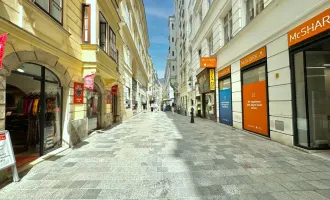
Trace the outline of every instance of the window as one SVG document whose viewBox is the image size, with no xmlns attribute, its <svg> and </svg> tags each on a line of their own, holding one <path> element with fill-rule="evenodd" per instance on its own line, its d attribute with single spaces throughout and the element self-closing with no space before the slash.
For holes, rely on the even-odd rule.
<svg viewBox="0 0 330 200">
<path fill-rule="evenodd" d="M 130 92 L 130 88 L 126 86 L 124 90 L 125 103 L 124 101 L 125 105 L 125 108 L 128 109 L 131 107 Z"/>
<path fill-rule="evenodd" d="M 99 19 L 100 23 L 99 21 L 99 45 L 101 49 L 107 53 L 108 52 L 107 49 L 107 24 L 108 24 L 101 12 L 100 11 Z"/>
<path fill-rule="evenodd" d="M 32 0 L 32 1 L 46 12 L 53 18 L 60 23 L 62 23 L 62 1 L 64 0 Z"/>
<path fill-rule="evenodd" d="M 174 24 L 172 22 L 171 26 L 172 24 L 172 30 L 174 30 Z"/>
<path fill-rule="evenodd" d="M 173 66 L 172 65 L 172 70 L 175 71 L 175 67 Z"/>
<path fill-rule="evenodd" d="M 125 61 L 128 66 L 130 66 L 130 50 L 128 46 L 126 46 L 126 54 Z"/>
<path fill-rule="evenodd" d="M 211 56 L 213 53 L 213 34 L 211 34 L 208 39 L 207 41 L 208 41 L 209 56 Z"/>
<path fill-rule="evenodd" d="M 201 49 L 199 49 L 198 52 L 199 57 L 201 57 L 201 53 L 202 55 Z"/>
<path fill-rule="evenodd" d="M 225 44 L 229 42 L 229 41 L 232 37 L 232 10 L 230 9 L 228 13 L 226 15 L 224 19 L 224 42 Z"/>
<path fill-rule="evenodd" d="M 174 51 L 172 51 L 172 56 L 174 56 Z"/>
<path fill-rule="evenodd" d="M 246 14 L 247 12 L 246 20 L 246 24 L 247 24 L 254 19 L 257 15 L 261 13 L 264 8 L 264 0 L 246 0 Z"/>
<path fill-rule="evenodd" d="M 110 35 L 109 33 L 110 39 L 109 37 L 110 43 L 110 57 L 111 57 L 115 60 L 117 59 L 117 55 L 115 54 L 117 54 L 116 43 L 116 36 L 112 29 L 109 26 L 109 31 Z"/>
<path fill-rule="evenodd" d="M 172 42 L 174 42 L 174 37 L 172 37 Z"/>
<path fill-rule="evenodd" d="M 81 38 L 83 38 L 83 42 L 86 43 L 90 43 L 90 5 L 84 4 L 83 5 L 83 35 L 82 33 L 83 37 Z"/>
<path fill-rule="evenodd" d="M 200 26 L 202 23 L 202 9 L 201 9 L 198 15 L 199 15 Z"/>
</svg>

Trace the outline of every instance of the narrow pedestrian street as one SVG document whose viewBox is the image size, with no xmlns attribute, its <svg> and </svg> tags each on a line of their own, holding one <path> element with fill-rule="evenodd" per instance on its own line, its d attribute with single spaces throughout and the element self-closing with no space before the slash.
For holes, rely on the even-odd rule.
<svg viewBox="0 0 330 200">
<path fill-rule="evenodd" d="M 160 112 L 139 114 L 108 131 L 104 131 L 93 134 L 76 148 L 67 150 L 33 167 L 22 179 L 19 183 L 11 183 L 3 187 L 0 191 L 0 199 L 128 199 L 241 199 L 246 200 L 297 199 L 301 200 L 305 199 L 322 200 L 330 197 L 330 161 L 314 156 L 269 140 L 209 121 L 196 118 L 194 124 L 190 124 L 190 118 L 175 114 Z"/>
</svg>

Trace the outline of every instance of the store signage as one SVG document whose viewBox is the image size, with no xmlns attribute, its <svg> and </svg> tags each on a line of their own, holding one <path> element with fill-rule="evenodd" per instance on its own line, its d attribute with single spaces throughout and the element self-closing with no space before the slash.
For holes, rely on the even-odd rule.
<svg viewBox="0 0 330 200">
<path fill-rule="evenodd" d="M 266 58 L 267 54 L 266 49 L 266 47 L 263 47 L 258 50 L 254 52 L 240 60 L 240 67 L 243 68 L 251 64 L 264 58 Z"/>
<path fill-rule="evenodd" d="M 111 94 L 116 95 L 117 95 L 118 91 L 118 85 L 113 85 L 115 86 L 112 86 Z"/>
<path fill-rule="evenodd" d="M 210 90 L 215 90 L 215 69 L 211 69 L 209 70 L 210 80 Z"/>
<path fill-rule="evenodd" d="M 225 76 L 231 73 L 231 66 L 228 66 L 218 72 L 218 78 L 220 78 Z"/>
<path fill-rule="evenodd" d="M 297 27 L 288 32 L 288 45 L 289 47 L 314 36 L 330 29 L 330 9 L 328 9 L 313 18 L 309 20 Z"/>
<path fill-rule="evenodd" d="M 210 91 L 210 87 L 209 82 L 210 84 L 209 75 L 209 71 L 210 70 L 206 69 L 204 70 L 200 73 L 197 76 L 197 78 L 199 86 L 199 92 L 202 93 L 206 93 Z"/>
<path fill-rule="evenodd" d="M 84 84 L 75 82 L 74 85 L 74 104 L 83 104 L 84 102 Z"/>
<path fill-rule="evenodd" d="M 3 34 L 1 35 L 0 36 L 0 69 L 2 69 L 2 64 L 5 50 L 5 46 L 7 39 L 8 34 Z"/>
<path fill-rule="evenodd" d="M 217 66 L 217 58 L 215 57 L 201 57 L 200 60 L 200 68 L 216 68 Z"/>
<path fill-rule="evenodd" d="M 111 91 L 107 90 L 106 93 L 106 104 L 111 104 Z"/>
<path fill-rule="evenodd" d="M 16 162 L 14 153 L 11 140 L 10 135 L 8 131 L 0 131 L 0 170 L 3 170 L 8 168 L 11 167 L 13 175 L 14 182 L 20 181 L 19 180 L 19 179 L 16 166 Z"/>
<path fill-rule="evenodd" d="M 95 74 L 91 74 L 84 77 L 84 88 L 88 89 L 89 90 L 93 90 L 94 88 L 94 82 Z"/>
<path fill-rule="evenodd" d="M 266 81 L 261 81 L 243 85 L 243 117 L 244 129 L 264 135 L 268 137 L 268 115 L 267 108 Z"/>
<path fill-rule="evenodd" d="M 233 124 L 232 111 L 232 106 L 231 93 L 231 89 L 229 88 L 230 89 L 219 90 L 219 110 L 220 114 L 219 116 L 220 122 L 228 125 L 232 125 Z"/>
</svg>

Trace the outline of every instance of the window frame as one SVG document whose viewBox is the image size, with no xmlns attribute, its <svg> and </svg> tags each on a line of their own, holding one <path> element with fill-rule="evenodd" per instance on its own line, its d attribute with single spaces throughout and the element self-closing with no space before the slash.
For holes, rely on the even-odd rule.
<svg viewBox="0 0 330 200">
<path fill-rule="evenodd" d="M 224 18 L 223 17 L 224 27 L 224 44 L 226 44 L 233 38 L 232 35 L 232 29 L 233 25 L 232 18 L 232 7 L 226 14 Z"/>
<path fill-rule="evenodd" d="M 265 8 L 265 4 L 264 0 L 249 0 L 245 0 L 246 6 L 245 4 L 246 14 L 246 24 L 250 23 L 250 22 L 258 16 Z M 249 7 L 249 3 L 252 1 L 252 8 Z M 253 15 L 251 18 L 251 11 L 253 11 Z M 262 5 L 262 8 L 258 6 Z"/>
<path fill-rule="evenodd" d="M 91 40 L 91 26 L 90 28 L 91 24 L 91 4 L 84 4 L 82 5 L 83 7 L 83 18 L 82 22 L 83 20 L 82 33 L 82 39 L 83 43 L 87 43 L 90 44 Z M 86 29 L 85 24 L 85 9 L 88 8 L 88 35 L 87 42 L 85 39 L 85 35 L 86 37 L 85 33 Z"/>
<path fill-rule="evenodd" d="M 42 10 L 54 20 L 58 23 L 62 25 L 63 25 L 63 1 L 65 0 L 59 0 L 61 5 L 57 5 L 59 4 L 55 1 L 57 0 L 45 0 L 43 1 L 48 1 L 48 11 L 44 8 L 35 0 L 29 0 L 39 8 Z M 51 13 L 52 4 L 53 2 L 60 8 L 61 12 L 61 17 L 60 21 L 54 17 Z"/>
</svg>

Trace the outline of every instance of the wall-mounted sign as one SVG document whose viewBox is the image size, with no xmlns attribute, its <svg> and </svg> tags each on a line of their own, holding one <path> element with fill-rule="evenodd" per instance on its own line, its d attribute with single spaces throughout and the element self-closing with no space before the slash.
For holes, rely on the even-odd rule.
<svg viewBox="0 0 330 200">
<path fill-rule="evenodd" d="M 210 90 L 215 90 L 215 69 L 211 69 L 209 70 L 210 80 Z"/>
<path fill-rule="evenodd" d="M 88 75 L 84 77 L 84 88 L 91 90 L 95 89 L 94 88 L 94 82 L 95 74 L 90 74 L 92 75 Z"/>
<path fill-rule="evenodd" d="M 220 78 L 225 76 L 231 73 L 231 66 L 228 66 L 218 72 L 218 78 Z"/>
<path fill-rule="evenodd" d="M 309 20 L 297 27 L 288 32 L 288 46 L 292 46 L 298 43 L 330 29 L 330 9 L 328 9 L 313 18 Z"/>
<path fill-rule="evenodd" d="M 0 131 L 0 170 L 2 170 L 6 169 L 10 167 L 12 168 L 13 177 L 14 181 L 15 182 L 19 181 L 19 179 L 16 166 L 16 162 L 15 157 L 9 132 L 7 131 Z"/>
<path fill-rule="evenodd" d="M 2 64 L 4 55 L 6 40 L 7 42 L 7 35 L 9 34 L 4 34 L 0 35 L 0 69 L 2 69 Z"/>
<path fill-rule="evenodd" d="M 261 81 L 243 85 L 243 117 L 244 129 L 261 134 L 268 136 L 268 121 L 267 102 L 266 89 L 267 85 L 265 80 Z"/>
<path fill-rule="evenodd" d="M 74 82 L 74 104 L 83 104 L 84 102 L 84 84 L 80 83 Z"/>
<path fill-rule="evenodd" d="M 117 95 L 118 91 L 118 85 L 114 85 L 113 87 L 112 85 L 111 94 L 113 95 Z"/>
<path fill-rule="evenodd" d="M 201 57 L 200 60 L 200 68 L 216 68 L 217 66 L 217 58 L 215 57 Z"/>
<path fill-rule="evenodd" d="M 220 113 L 219 116 L 220 122 L 228 125 L 232 125 L 233 124 L 232 113 L 232 107 L 231 92 L 231 88 L 228 89 L 220 90 L 219 91 L 219 109 Z"/>
<path fill-rule="evenodd" d="M 267 54 L 266 47 L 263 47 L 258 50 L 254 52 L 240 60 L 240 67 L 243 68 L 251 64 L 264 58 L 266 58 Z"/>
</svg>

